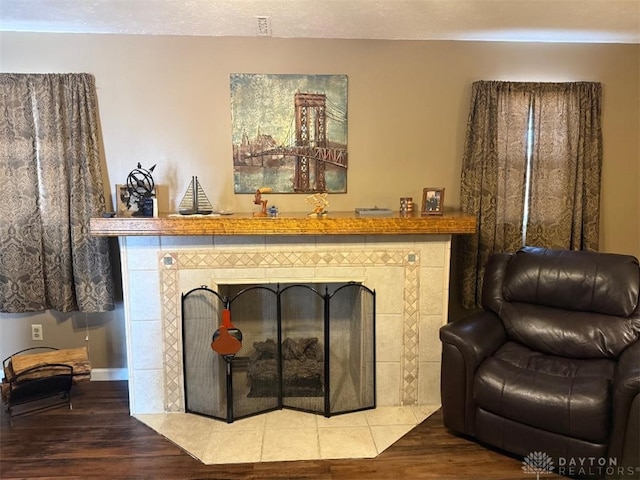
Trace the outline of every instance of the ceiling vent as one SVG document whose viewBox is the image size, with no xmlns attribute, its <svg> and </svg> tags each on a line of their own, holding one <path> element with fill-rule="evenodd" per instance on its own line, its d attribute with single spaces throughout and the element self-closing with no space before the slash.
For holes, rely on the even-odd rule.
<svg viewBox="0 0 640 480">
<path fill-rule="evenodd" d="M 257 28 L 258 36 L 272 36 L 271 27 L 271 21 L 270 17 L 264 16 L 257 16 Z"/>
</svg>

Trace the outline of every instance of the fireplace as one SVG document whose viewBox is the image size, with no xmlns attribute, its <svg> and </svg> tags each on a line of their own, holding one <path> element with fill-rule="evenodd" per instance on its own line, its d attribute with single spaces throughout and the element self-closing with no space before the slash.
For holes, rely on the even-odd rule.
<svg viewBox="0 0 640 480">
<path fill-rule="evenodd" d="M 185 411 L 232 422 L 237 419 L 284 408 L 329 416 L 375 408 L 375 292 L 360 283 L 352 281 L 345 283 L 240 284 L 217 285 L 215 290 L 203 285 L 182 295 L 182 340 Z"/>
<path fill-rule="evenodd" d="M 262 219 L 243 214 L 213 218 L 162 217 L 158 218 L 91 218 L 91 234 L 119 237 L 122 264 L 123 304 L 126 331 L 130 412 L 206 463 L 227 463 L 328 458 L 360 458 L 375 456 L 426 417 L 440 403 L 439 388 L 441 347 L 437 331 L 447 320 L 451 235 L 475 233 L 475 219 L 455 212 L 441 216 L 396 216 L 375 218 L 356 218 L 352 212 L 333 212 L 329 216 L 315 219 L 303 213 Z M 205 285 L 227 296 L 219 285 L 280 285 L 310 282 L 347 283 L 352 280 L 375 289 L 375 409 L 327 418 L 284 408 L 229 424 L 185 412 L 181 294 Z M 298 427 L 302 422 L 316 426 L 303 434 Z M 236 435 L 241 422 L 246 434 Z M 244 443 L 239 447 L 234 441 L 241 438 Z M 354 449 L 347 448 L 351 438 Z"/>
</svg>

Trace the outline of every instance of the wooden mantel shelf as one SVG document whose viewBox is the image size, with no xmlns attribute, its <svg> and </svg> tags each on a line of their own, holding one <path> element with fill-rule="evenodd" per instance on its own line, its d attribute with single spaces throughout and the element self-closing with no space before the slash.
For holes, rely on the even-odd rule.
<svg viewBox="0 0 640 480">
<path fill-rule="evenodd" d="M 476 224 L 475 218 L 456 212 L 446 212 L 441 216 L 401 216 L 396 212 L 392 216 L 368 217 L 356 216 L 355 212 L 330 212 L 327 216 L 315 218 L 303 213 L 283 213 L 276 217 L 253 217 L 251 213 L 216 216 L 178 216 L 162 215 L 158 217 L 134 217 L 90 218 L 90 233 L 95 236 L 183 236 L 216 235 L 226 236 L 239 235 L 394 235 L 417 234 L 471 234 L 475 232 Z"/>
</svg>

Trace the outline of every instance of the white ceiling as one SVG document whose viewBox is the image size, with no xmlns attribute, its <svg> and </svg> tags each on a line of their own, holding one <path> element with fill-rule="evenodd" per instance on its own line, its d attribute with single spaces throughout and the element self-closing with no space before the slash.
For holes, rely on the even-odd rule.
<svg viewBox="0 0 640 480">
<path fill-rule="evenodd" d="M 267 35 L 286 38 L 336 38 L 361 39 L 517 41 L 616 43 L 640 43 L 640 0 L 0 0 L 0 31 L 130 34 L 143 35 L 180 35 L 249 37 L 264 34 L 264 28 L 260 31 L 258 17 L 266 17 Z"/>
</svg>

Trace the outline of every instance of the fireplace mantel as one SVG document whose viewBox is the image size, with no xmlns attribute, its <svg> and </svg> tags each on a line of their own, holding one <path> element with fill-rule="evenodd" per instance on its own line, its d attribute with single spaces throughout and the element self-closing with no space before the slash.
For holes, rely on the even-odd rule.
<svg viewBox="0 0 640 480">
<path fill-rule="evenodd" d="M 282 213 L 276 217 L 254 217 L 251 212 L 220 216 L 194 216 L 162 215 L 156 218 L 122 217 L 91 219 L 90 233 L 95 236 L 118 237 L 121 262 L 131 411 L 133 415 L 184 411 L 181 335 L 181 294 L 197 287 L 254 283 L 275 283 L 324 279 L 339 282 L 359 281 L 376 291 L 376 401 L 379 406 L 432 405 L 440 403 L 439 385 L 441 349 L 437 331 L 447 320 L 451 240 L 453 235 L 474 234 L 476 227 L 476 218 L 446 209 L 443 216 L 400 216 L 399 212 L 383 217 L 359 217 L 353 212 L 330 212 L 326 217 L 314 218 L 304 212 Z"/>
<path fill-rule="evenodd" d="M 401 216 L 396 212 L 389 216 L 358 216 L 353 212 L 331 212 L 327 216 L 311 217 L 305 213 L 284 213 L 274 217 L 255 217 L 250 213 L 215 216 L 186 216 L 162 215 L 158 217 L 134 217 L 90 218 L 90 234 L 97 236 L 185 236 L 218 235 L 224 236 L 239 235 L 392 235 L 419 234 L 471 234 L 475 232 L 476 224 L 475 218 L 458 212 L 447 212 L 443 215 L 433 216 L 421 216 L 417 214 L 410 216 Z"/>
</svg>

